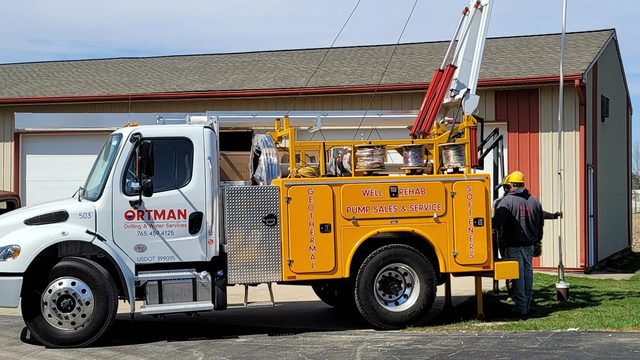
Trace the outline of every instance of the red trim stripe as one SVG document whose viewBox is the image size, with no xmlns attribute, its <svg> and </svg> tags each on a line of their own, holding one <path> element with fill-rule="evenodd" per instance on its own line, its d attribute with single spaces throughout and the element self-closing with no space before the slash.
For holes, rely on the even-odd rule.
<svg viewBox="0 0 640 360">
<path fill-rule="evenodd" d="M 14 167 L 13 172 L 13 191 L 18 194 L 20 194 L 20 137 L 20 133 L 14 133 L 13 156 Z"/>
<path fill-rule="evenodd" d="M 580 266 L 584 268 L 588 262 L 588 239 L 586 225 L 588 222 L 588 190 L 586 184 L 588 174 L 586 163 L 586 118 L 586 88 L 577 79 L 574 84 L 579 100 L 579 175 L 579 200 L 579 211 L 580 231 L 579 235 L 580 253 Z"/>
<path fill-rule="evenodd" d="M 553 267 L 547 267 L 533 266 L 533 270 L 538 271 L 552 271 L 557 272 L 558 270 L 557 268 Z M 567 272 L 584 272 L 584 269 L 582 268 L 564 268 L 564 271 Z M 536 259 L 535 257 L 534 260 Z"/>
</svg>

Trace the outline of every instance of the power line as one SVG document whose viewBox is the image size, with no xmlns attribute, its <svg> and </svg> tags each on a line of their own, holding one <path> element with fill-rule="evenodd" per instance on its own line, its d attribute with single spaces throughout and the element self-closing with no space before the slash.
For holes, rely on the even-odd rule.
<svg viewBox="0 0 640 360">
<path fill-rule="evenodd" d="M 324 55 L 322 59 L 300 92 L 294 100 L 294 101 L 290 108 L 287 112 L 285 116 L 289 114 L 293 109 L 298 99 L 301 95 L 304 90 L 308 85 L 310 81 L 318 70 L 319 68 L 326 58 L 327 55 L 337 40 L 349 21 L 355 11 L 362 0 L 358 0 L 358 1 L 347 19 L 331 45 L 327 50 Z"/>
<path fill-rule="evenodd" d="M 395 45 L 391 55 L 384 69 L 381 77 L 379 82 L 376 87 L 368 105 L 362 118 L 360 122 L 352 140 L 355 140 L 358 132 L 363 122 L 370 107 L 375 96 L 387 70 L 400 42 L 403 35 L 410 20 L 416 6 L 419 0 L 416 0 L 406 21 L 403 28 L 401 33 Z"/>
</svg>

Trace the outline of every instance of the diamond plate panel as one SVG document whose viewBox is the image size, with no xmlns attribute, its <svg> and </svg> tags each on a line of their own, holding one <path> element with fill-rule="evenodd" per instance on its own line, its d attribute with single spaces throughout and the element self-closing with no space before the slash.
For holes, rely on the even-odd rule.
<svg viewBox="0 0 640 360">
<path fill-rule="evenodd" d="M 239 284 L 273 282 L 282 281 L 282 264 L 279 190 L 278 186 L 233 186 L 224 188 L 225 237 L 228 249 L 228 280 L 230 284 Z M 266 225 L 263 219 L 269 215 L 275 215 L 275 224 L 271 226 Z"/>
</svg>

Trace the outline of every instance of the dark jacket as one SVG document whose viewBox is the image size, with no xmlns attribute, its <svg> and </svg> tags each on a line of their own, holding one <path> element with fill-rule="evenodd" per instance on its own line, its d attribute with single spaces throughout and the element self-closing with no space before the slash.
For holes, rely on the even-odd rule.
<svg viewBox="0 0 640 360">
<path fill-rule="evenodd" d="M 502 236 L 507 246 L 509 247 L 534 245 L 542 240 L 544 223 L 543 212 L 541 204 L 535 196 L 531 195 L 525 187 L 513 188 L 500 202 L 493 218 L 493 226 L 497 229 L 502 228 Z"/>
</svg>

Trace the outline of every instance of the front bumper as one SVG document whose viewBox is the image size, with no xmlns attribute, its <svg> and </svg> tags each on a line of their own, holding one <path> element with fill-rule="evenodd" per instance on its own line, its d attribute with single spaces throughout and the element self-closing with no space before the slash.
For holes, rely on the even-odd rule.
<svg viewBox="0 0 640 360">
<path fill-rule="evenodd" d="M 0 276 L 0 307 L 9 308 L 16 308 L 20 305 L 20 300 L 21 290 L 23 282 L 23 277 L 19 276 Z"/>
</svg>

